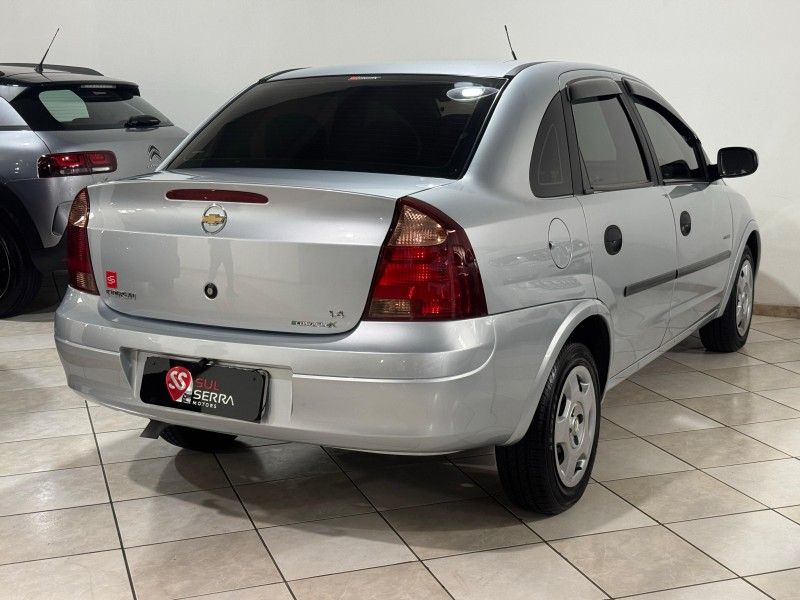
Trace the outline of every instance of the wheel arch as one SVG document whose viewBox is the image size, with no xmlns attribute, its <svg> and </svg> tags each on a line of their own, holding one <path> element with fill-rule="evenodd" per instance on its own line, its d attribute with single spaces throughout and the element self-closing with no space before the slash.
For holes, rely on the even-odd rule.
<svg viewBox="0 0 800 600">
<path fill-rule="evenodd" d="M 611 334 L 611 319 L 609 309 L 597 299 L 583 301 L 575 307 L 563 321 L 550 343 L 544 358 L 536 374 L 527 404 L 527 410 L 522 415 L 514 432 L 502 445 L 513 444 L 521 439 L 529 428 L 537 408 L 548 377 L 561 351 L 568 342 L 578 341 L 585 344 L 595 357 L 600 381 L 600 399 L 608 381 L 613 350 L 613 338 Z"/>
<path fill-rule="evenodd" d="M 740 261 L 746 247 L 749 247 L 754 256 L 755 263 L 754 267 L 757 275 L 761 254 L 761 239 L 757 224 L 755 220 L 750 220 L 743 229 L 736 251 L 732 254 L 731 259 L 728 277 L 719 307 L 715 316 L 716 319 L 723 314 L 734 283 Z"/>
<path fill-rule="evenodd" d="M 8 186 L 0 182 L 0 218 L 4 219 L 18 235 L 20 239 L 31 253 L 42 249 L 43 245 L 37 229 L 32 219 L 19 198 Z"/>
<path fill-rule="evenodd" d="M 761 254 L 761 243 L 760 232 L 756 229 L 752 230 L 747 238 L 746 246 L 749 247 L 753 255 L 754 261 L 754 269 L 757 273 L 759 267 Z"/>
</svg>

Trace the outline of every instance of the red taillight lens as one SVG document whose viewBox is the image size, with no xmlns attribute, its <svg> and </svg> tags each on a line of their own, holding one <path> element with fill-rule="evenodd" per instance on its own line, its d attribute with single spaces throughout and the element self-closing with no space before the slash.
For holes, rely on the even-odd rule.
<svg viewBox="0 0 800 600">
<path fill-rule="evenodd" d="M 38 161 L 38 171 L 39 177 L 57 177 L 98 173 L 106 173 L 115 171 L 117 167 L 116 157 L 112 151 L 95 151 L 51 154 L 40 157 Z"/>
<path fill-rule="evenodd" d="M 67 241 L 67 265 L 69 277 L 69 284 L 75 289 L 93 294 L 99 294 L 92 268 L 88 239 L 87 229 L 90 212 L 88 192 L 85 188 L 78 193 L 73 202 L 69 213 L 66 231 Z"/>
<path fill-rule="evenodd" d="M 471 318 L 486 315 L 487 309 L 480 274 L 473 250 L 463 229 L 448 217 L 433 207 L 413 198 L 407 197 L 400 200 L 391 233 L 380 254 L 366 316 L 366 320 L 442 320 Z"/>
</svg>

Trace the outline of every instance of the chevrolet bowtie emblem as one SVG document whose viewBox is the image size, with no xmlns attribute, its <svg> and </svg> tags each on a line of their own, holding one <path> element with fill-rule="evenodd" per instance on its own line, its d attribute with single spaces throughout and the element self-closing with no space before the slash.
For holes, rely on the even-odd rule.
<svg viewBox="0 0 800 600">
<path fill-rule="evenodd" d="M 225 222 L 225 217 L 221 215 L 217 214 L 209 214 L 203 216 L 202 221 L 203 224 L 215 226 Z"/>
<path fill-rule="evenodd" d="M 213 234 L 217 233 L 222 230 L 227 222 L 227 214 L 223 207 L 217 204 L 213 204 L 205 210 L 201 219 L 201 226 L 206 233 Z"/>
</svg>

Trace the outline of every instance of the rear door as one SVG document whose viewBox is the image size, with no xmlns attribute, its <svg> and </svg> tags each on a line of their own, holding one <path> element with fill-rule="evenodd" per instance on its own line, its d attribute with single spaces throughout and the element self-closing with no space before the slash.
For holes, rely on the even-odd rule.
<svg viewBox="0 0 800 600">
<path fill-rule="evenodd" d="M 661 188 L 671 204 L 675 222 L 678 265 L 667 338 L 675 337 L 720 305 L 730 263 L 732 220 L 729 202 L 722 184 L 709 182 L 705 157 L 698 139 L 692 131 L 660 96 L 642 84 L 632 81 L 627 84 L 634 105 L 646 132 L 657 164 L 657 174 L 662 184 Z"/>
<path fill-rule="evenodd" d="M 569 109 L 566 116 L 577 163 L 574 167 L 582 175 L 580 184 L 584 192 L 578 196 L 585 212 L 592 254 L 593 270 L 598 296 L 610 309 L 613 325 L 614 351 L 612 373 L 621 371 L 659 346 L 663 341 L 669 318 L 676 266 L 676 245 L 672 211 L 669 201 L 656 184 L 653 164 L 629 105 L 617 81 L 607 77 L 584 77 L 565 82 Z"/>
</svg>

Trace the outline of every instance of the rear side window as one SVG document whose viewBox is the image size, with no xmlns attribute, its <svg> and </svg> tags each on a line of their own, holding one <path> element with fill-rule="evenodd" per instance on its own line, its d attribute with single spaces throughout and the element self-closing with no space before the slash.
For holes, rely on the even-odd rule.
<svg viewBox="0 0 800 600">
<path fill-rule="evenodd" d="M 636 138 L 619 96 L 601 98 L 593 98 L 572 103 L 577 138 L 581 156 L 587 172 L 591 186 L 596 189 L 623 187 L 632 187 L 645 184 L 649 181 L 642 151 Z"/>
<path fill-rule="evenodd" d="M 83 85 L 32 87 L 15 98 L 11 103 L 32 129 L 41 131 L 56 130 L 83 130 L 122 129 L 131 117 L 142 115 L 152 116 L 160 120 L 159 126 L 170 126 L 171 122 L 141 97 L 135 87 L 106 84 L 83 84 Z"/>
<path fill-rule="evenodd" d="M 694 136 L 688 128 L 665 110 L 651 103 L 635 98 L 635 105 L 641 117 L 654 148 L 662 176 L 665 181 L 674 180 L 699 179 L 705 180 L 705 172 L 694 143 Z"/>
<path fill-rule="evenodd" d="M 505 79 L 429 76 L 376 76 L 337 76 L 271 81 L 254 86 L 229 105 L 190 142 L 169 166 L 174 169 L 213 168 L 278 168 L 375 172 L 459 178 L 466 167 Z"/>
<path fill-rule="evenodd" d="M 557 94 L 550 103 L 544 114 L 535 140 L 532 159 L 530 167 L 530 181 L 532 190 L 535 196 L 543 198 L 572 194 L 571 173 L 561 95 Z"/>
</svg>

